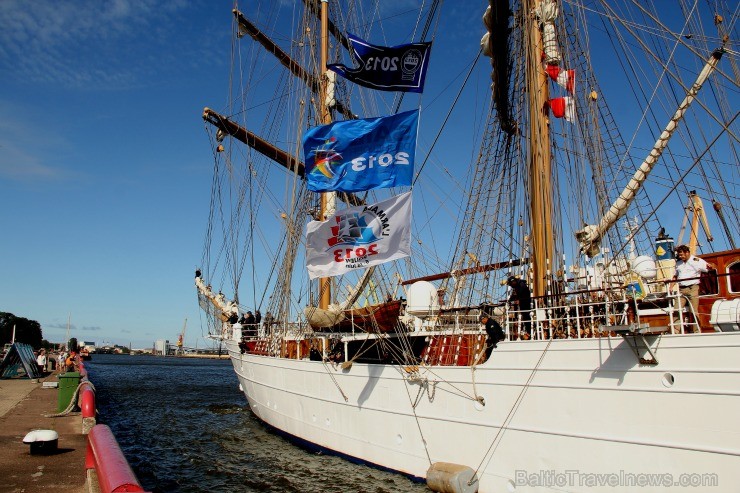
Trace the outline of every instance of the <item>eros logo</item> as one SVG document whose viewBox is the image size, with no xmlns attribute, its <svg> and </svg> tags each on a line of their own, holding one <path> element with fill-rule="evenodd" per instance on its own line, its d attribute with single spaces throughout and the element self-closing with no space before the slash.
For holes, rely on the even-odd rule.
<svg viewBox="0 0 740 493">
<path fill-rule="evenodd" d="M 399 152 L 394 155 L 389 153 L 384 153 L 379 156 L 359 157 L 352 160 L 352 170 L 358 172 L 368 169 L 372 169 L 377 164 L 380 166 L 385 167 L 392 164 L 401 165 L 409 165 L 409 154 L 406 152 Z"/>
</svg>

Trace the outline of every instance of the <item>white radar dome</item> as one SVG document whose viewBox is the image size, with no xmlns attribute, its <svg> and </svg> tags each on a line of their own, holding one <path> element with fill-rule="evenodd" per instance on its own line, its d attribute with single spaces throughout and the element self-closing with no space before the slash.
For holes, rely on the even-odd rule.
<svg viewBox="0 0 740 493">
<path fill-rule="evenodd" d="M 651 257 L 642 255 L 637 257 L 631 262 L 633 271 L 642 277 L 646 279 L 653 279 L 657 276 L 656 263 Z"/>
<path fill-rule="evenodd" d="M 417 317 L 422 317 L 433 315 L 439 312 L 440 309 L 437 289 L 432 283 L 425 281 L 417 281 L 410 286 L 407 291 L 407 301 L 406 312 Z"/>
</svg>

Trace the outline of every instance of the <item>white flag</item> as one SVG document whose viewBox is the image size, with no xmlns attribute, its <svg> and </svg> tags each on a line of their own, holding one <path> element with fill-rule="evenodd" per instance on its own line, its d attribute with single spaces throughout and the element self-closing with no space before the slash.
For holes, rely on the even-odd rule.
<svg viewBox="0 0 740 493">
<path fill-rule="evenodd" d="M 329 277 L 344 274 L 354 270 L 363 268 L 410 256 L 411 191 L 373 204 L 343 209 L 324 222 L 312 221 L 307 225 L 306 236 L 306 260 L 310 278 Z"/>
</svg>

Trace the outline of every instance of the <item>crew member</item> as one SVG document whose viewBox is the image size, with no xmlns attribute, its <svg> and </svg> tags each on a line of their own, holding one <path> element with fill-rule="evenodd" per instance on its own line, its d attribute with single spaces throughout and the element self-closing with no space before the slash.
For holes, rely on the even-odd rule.
<svg viewBox="0 0 740 493">
<path fill-rule="evenodd" d="M 490 357 L 492 350 L 496 347 L 498 342 L 505 339 L 505 335 L 501 326 L 498 322 L 492 319 L 487 313 L 483 313 L 480 317 L 480 321 L 484 326 L 487 335 L 486 358 Z"/>
<path fill-rule="evenodd" d="M 692 308 L 692 312 L 698 324 L 699 287 L 701 274 L 715 268 L 714 265 L 708 263 L 702 259 L 691 254 L 688 245 L 681 245 L 675 249 L 678 258 L 675 269 L 674 281 L 678 282 L 680 294 L 679 301 L 680 308 L 683 309 L 685 305 L 684 298 L 688 300 Z M 692 331 L 697 330 L 692 327 Z"/>
<path fill-rule="evenodd" d="M 510 276 L 507 280 L 507 285 L 512 289 L 509 299 L 509 303 L 513 305 L 520 312 L 522 323 L 522 330 L 530 335 L 531 323 L 531 292 L 529 287 L 525 281 L 514 276 Z"/>
<path fill-rule="evenodd" d="M 255 317 L 251 311 L 247 311 L 245 318 L 244 326 L 246 332 L 249 336 L 253 337 L 257 336 L 255 321 Z"/>
</svg>

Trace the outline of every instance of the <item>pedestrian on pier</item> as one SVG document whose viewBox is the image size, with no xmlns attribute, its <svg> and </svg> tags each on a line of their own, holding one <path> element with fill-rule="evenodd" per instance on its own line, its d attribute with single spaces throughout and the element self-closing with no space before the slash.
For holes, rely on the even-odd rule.
<svg viewBox="0 0 740 493">
<path fill-rule="evenodd" d="M 80 358 L 76 351 L 72 350 L 69 355 L 65 361 L 65 368 L 67 372 L 79 372 L 80 366 Z"/>
<path fill-rule="evenodd" d="M 45 351 L 42 347 L 39 351 L 36 361 L 39 370 L 42 374 L 46 372 L 47 356 Z"/>
</svg>

